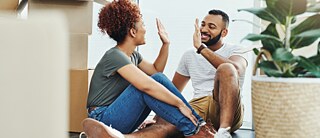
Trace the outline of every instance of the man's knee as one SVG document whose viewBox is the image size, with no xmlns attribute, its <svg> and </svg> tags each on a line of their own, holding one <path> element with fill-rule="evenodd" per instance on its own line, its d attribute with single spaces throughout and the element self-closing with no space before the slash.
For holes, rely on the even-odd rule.
<svg viewBox="0 0 320 138">
<path fill-rule="evenodd" d="M 235 67 L 235 66 L 230 63 L 224 63 L 218 66 L 220 67 L 217 68 L 216 75 L 218 76 L 222 75 L 222 77 L 233 77 L 237 78 L 238 77 L 238 73 Z"/>
<path fill-rule="evenodd" d="M 238 93 L 239 91 L 239 78 L 238 73 L 236 69 L 233 64 L 227 63 L 222 63 L 217 69 L 216 77 L 215 78 L 215 82 L 220 82 L 217 84 L 219 88 L 216 89 L 219 91 L 214 91 L 214 99 L 218 101 L 219 101 L 218 98 L 219 94 L 218 94 L 220 89 L 225 89 L 227 88 L 231 90 L 232 87 L 233 89 L 234 90 L 229 92 L 234 92 Z"/>
</svg>

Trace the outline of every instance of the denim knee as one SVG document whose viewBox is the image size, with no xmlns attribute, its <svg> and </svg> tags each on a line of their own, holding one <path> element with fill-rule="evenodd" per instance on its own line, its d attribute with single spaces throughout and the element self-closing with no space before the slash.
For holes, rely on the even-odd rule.
<svg viewBox="0 0 320 138">
<path fill-rule="evenodd" d="M 152 78 L 157 81 L 163 80 L 164 79 L 168 79 L 163 73 L 159 72 L 157 73 L 156 73 L 152 75 L 151 74 L 151 78 Z"/>
<path fill-rule="evenodd" d="M 150 76 L 153 78 L 162 77 L 166 75 L 162 74 L 164 73 L 158 72 Z"/>
</svg>

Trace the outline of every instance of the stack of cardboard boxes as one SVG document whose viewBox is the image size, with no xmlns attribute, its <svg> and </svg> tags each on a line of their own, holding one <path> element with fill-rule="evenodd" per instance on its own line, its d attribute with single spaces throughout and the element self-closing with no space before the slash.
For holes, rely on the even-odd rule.
<svg viewBox="0 0 320 138">
<path fill-rule="evenodd" d="M 69 132 L 81 132 L 82 130 L 81 121 L 87 117 L 86 104 L 87 95 L 88 91 L 88 81 L 89 83 L 88 74 L 88 37 L 92 32 L 93 3 L 93 0 L 29 0 L 28 7 L 29 15 L 33 12 L 41 13 L 41 10 L 51 10 L 58 11 L 64 14 L 66 18 L 69 29 L 69 50 L 70 62 L 69 60 L 70 68 L 70 80 L 69 119 Z"/>
<path fill-rule="evenodd" d="M 0 0 L 0 19 L 2 15 L 1 14 L 5 12 L 6 14 L 10 13 L 8 14 L 15 14 L 16 12 L 16 8 L 17 10 L 19 0 Z"/>
</svg>

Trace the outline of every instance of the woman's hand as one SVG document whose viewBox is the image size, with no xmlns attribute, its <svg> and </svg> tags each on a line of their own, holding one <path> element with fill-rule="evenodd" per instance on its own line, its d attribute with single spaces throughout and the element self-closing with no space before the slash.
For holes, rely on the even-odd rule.
<svg viewBox="0 0 320 138">
<path fill-rule="evenodd" d="M 200 47 L 201 43 L 201 35 L 199 26 L 199 22 L 198 18 L 196 18 L 194 26 L 195 26 L 195 31 L 193 35 L 193 43 L 195 48 L 198 49 Z"/>
<path fill-rule="evenodd" d="M 145 120 L 138 128 L 138 130 L 140 130 L 147 127 L 156 123 L 156 121 L 154 120 Z"/>
<path fill-rule="evenodd" d="M 158 18 L 156 18 L 156 22 L 159 36 L 163 44 L 170 44 L 170 41 L 167 33 L 164 27 Z"/>
<path fill-rule="evenodd" d="M 197 126 L 197 119 L 192 113 L 192 112 L 189 107 L 188 108 L 185 104 L 182 106 L 178 107 L 178 108 L 183 115 L 184 115 L 192 121 L 195 126 Z"/>
</svg>

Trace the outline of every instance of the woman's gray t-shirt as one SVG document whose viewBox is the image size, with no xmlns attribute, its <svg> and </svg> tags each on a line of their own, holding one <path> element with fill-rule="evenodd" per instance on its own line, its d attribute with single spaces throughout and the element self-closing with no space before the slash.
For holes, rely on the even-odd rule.
<svg viewBox="0 0 320 138">
<path fill-rule="evenodd" d="M 134 64 L 136 67 L 142 60 L 142 56 L 136 51 L 130 56 L 131 60 L 131 62 L 127 55 L 114 46 L 113 48 L 109 49 L 102 58 L 97 65 L 91 79 L 88 97 L 87 102 L 87 107 L 91 107 L 104 106 L 110 105 L 128 86 L 130 83 L 121 76 L 117 71 L 119 69 L 124 66 L 128 64 Z"/>
</svg>

